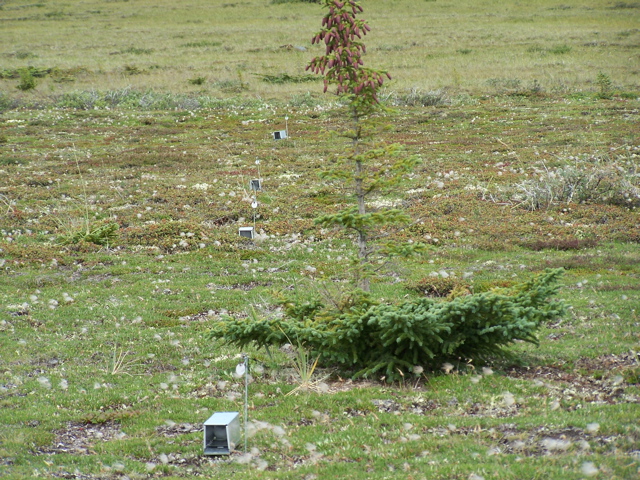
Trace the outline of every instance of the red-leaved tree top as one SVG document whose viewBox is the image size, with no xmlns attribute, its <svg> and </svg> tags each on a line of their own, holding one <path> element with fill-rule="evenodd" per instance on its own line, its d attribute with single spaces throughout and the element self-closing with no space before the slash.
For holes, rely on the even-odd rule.
<svg viewBox="0 0 640 480">
<path fill-rule="evenodd" d="M 324 55 L 313 58 L 306 69 L 324 76 L 324 91 L 326 92 L 330 84 L 335 84 L 337 88 L 336 94 L 343 96 L 348 96 L 357 114 L 366 114 L 368 110 L 378 103 L 377 92 L 382 85 L 385 77 L 391 78 L 389 74 L 383 71 L 371 69 L 364 67 L 362 57 L 366 50 L 365 46 L 360 40 L 370 29 L 366 22 L 355 17 L 364 10 L 355 0 L 325 0 L 325 7 L 329 9 L 322 21 L 322 29 L 312 39 L 313 44 L 324 42 L 326 46 Z"/>
</svg>

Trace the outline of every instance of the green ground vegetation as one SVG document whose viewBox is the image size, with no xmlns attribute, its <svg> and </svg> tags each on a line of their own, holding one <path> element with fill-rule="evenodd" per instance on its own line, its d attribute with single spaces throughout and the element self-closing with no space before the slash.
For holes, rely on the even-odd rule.
<svg viewBox="0 0 640 480">
<path fill-rule="evenodd" d="M 341 205 L 318 175 L 336 154 L 336 139 L 328 133 L 344 121 L 332 108 L 246 103 L 192 111 L 86 110 L 61 109 L 5 111 L 2 118 L 1 315 L 0 448 L 3 474 L 11 478 L 81 473 L 89 478 L 214 475 L 277 478 L 336 474 L 349 478 L 404 478 L 410 471 L 418 478 L 467 478 L 470 474 L 498 478 L 534 478 L 541 470 L 550 478 L 583 478 L 583 466 L 609 478 L 632 478 L 637 471 L 638 355 L 638 219 L 633 196 L 621 205 L 605 197 L 580 203 L 563 199 L 535 209 L 522 202 L 517 185 L 548 169 L 583 161 L 638 165 L 637 102 L 627 99 L 497 96 L 467 99 L 436 107 L 406 107 L 394 114 L 389 135 L 427 160 L 403 183 L 403 188 L 380 199 L 381 207 L 401 203 L 415 220 L 391 238 L 430 243 L 428 253 L 394 265 L 371 285 L 374 296 L 391 302 L 423 296 L 443 297 L 512 286 L 548 268 L 566 269 L 558 298 L 569 304 L 569 314 L 539 330 L 540 347 L 517 343 L 509 349 L 518 361 L 490 363 L 494 375 L 482 375 L 482 366 L 461 359 L 442 369 L 429 369 L 388 387 L 376 376 L 360 382 L 343 381 L 339 371 L 315 369 L 322 385 L 298 395 L 284 396 L 297 385 L 292 351 L 245 349 L 259 369 L 250 388 L 250 418 L 273 426 L 260 429 L 249 443 L 260 455 L 212 460 L 201 457 L 201 422 L 214 411 L 242 410 L 242 381 L 232 377 L 240 351 L 208 339 L 208 330 L 225 315 L 277 315 L 277 292 L 311 298 L 333 298 L 350 281 L 343 267 L 357 255 L 351 238 L 342 231 L 316 227 L 314 218 Z M 88 226 L 91 231 L 117 224 L 105 243 L 68 239 Z M 288 114 L 290 139 L 274 141 L 270 132 L 281 128 Z M 258 236 L 252 241 L 239 237 L 238 227 L 255 225 Z M 249 180 L 263 178 L 255 211 Z M 631 169 L 625 179 L 638 183 Z"/>
</svg>

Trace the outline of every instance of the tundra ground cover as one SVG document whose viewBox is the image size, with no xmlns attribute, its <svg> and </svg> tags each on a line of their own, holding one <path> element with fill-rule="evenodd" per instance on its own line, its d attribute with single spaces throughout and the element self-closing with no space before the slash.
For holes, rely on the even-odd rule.
<svg viewBox="0 0 640 480">
<path fill-rule="evenodd" d="M 313 226 L 314 217 L 339 208 L 339 197 L 317 175 L 340 151 L 342 140 L 326 132 L 340 130 L 346 122 L 336 105 L 312 94 L 289 98 L 290 89 L 253 83 L 232 97 L 213 86 L 201 94 L 166 82 L 164 90 L 60 88 L 67 98 L 37 90 L 14 90 L 15 79 L 4 79 L 0 139 L 0 473 L 4 478 L 326 478 L 522 479 L 634 478 L 638 473 L 640 380 L 638 318 L 640 268 L 638 206 L 638 91 L 631 65 L 610 60 L 627 76 L 609 73 L 617 85 L 609 96 L 597 86 L 577 82 L 564 91 L 523 87 L 501 73 L 502 81 L 474 83 L 475 93 L 453 88 L 446 93 L 422 95 L 428 84 L 415 91 L 390 91 L 388 103 L 408 104 L 387 115 L 393 127 L 382 135 L 425 159 L 399 190 L 379 199 L 380 207 L 402 205 L 415 220 L 392 238 L 428 242 L 433 248 L 426 255 L 399 263 L 371 286 L 375 295 L 390 301 L 511 286 L 547 268 L 566 268 L 560 295 L 571 307 L 568 315 L 542 328 L 539 347 L 519 343 L 511 348 L 516 360 L 478 366 L 461 359 L 434 371 L 416 368 L 413 376 L 390 386 L 374 378 L 353 383 L 338 371 L 318 370 L 313 390 L 297 389 L 295 349 L 247 351 L 251 358 L 249 453 L 222 458 L 202 457 L 202 422 L 214 411 L 242 411 L 243 380 L 233 376 L 242 353 L 206 339 L 207 328 L 225 314 L 274 313 L 273 291 L 289 291 L 304 296 L 316 290 L 339 290 L 345 280 L 343 264 L 355 255 L 351 239 L 340 232 Z M 77 12 L 53 2 L 40 5 L 5 3 L 0 13 L 31 12 L 15 22 L 60 26 Z M 598 171 L 619 190 L 583 198 L 565 194 L 565 185 L 590 186 L 566 171 L 578 164 L 584 172 Z M 64 242 L 89 224 L 94 229 L 115 223 L 118 229 L 106 245 Z M 522 45 L 544 58 L 575 53 L 544 37 Z M 596 10 L 601 14 L 636 13 L 634 3 L 612 2 Z M 155 55 L 154 45 L 133 46 L 129 39 L 119 55 Z M 541 12 L 562 17 L 585 7 L 549 4 Z M 125 15 L 139 2 L 109 2 L 99 7 Z M 260 235 L 253 242 L 238 236 L 238 227 L 255 224 Z M 238 12 L 238 26 L 253 5 L 236 4 L 220 8 Z M 255 211 L 249 180 L 263 178 Z M 290 139 L 274 141 L 271 132 L 284 128 L 287 115 Z M 632 43 L 636 33 L 630 30 L 609 53 Z M 216 50 L 215 40 L 188 49 Z M 461 1 L 460 16 L 478 17 Z M 454 4 L 425 2 L 443 11 Z M 275 63 L 274 72 L 297 71 Z M 8 60 L 34 59 L 21 52 Z M 8 108 L 12 102 L 32 108 Z"/>
<path fill-rule="evenodd" d="M 320 390 L 285 397 L 296 385 L 289 352 L 247 351 L 259 368 L 250 387 L 250 416 L 259 428 L 248 444 L 260 452 L 221 460 L 201 457 L 201 422 L 213 411 L 242 410 L 242 382 L 232 376 L 240 352 L 205 340 L 208 325 L 224 313 L 247 314 L 250 304 L 261 312 L 273 311 L 272 290 L 311 291 L 323 277 L 329 290 L 341 286 L 344 260 L 354 255 L 351 240 L 339 232 L 313 226 L 313 218 L 334 206 L 335 197 L 316 175 L 335 152 L 336 139 L 321 132 L 343 122 L 333 108 L 256 105 L 187 111 L 92 110 L 57 109 L 4 111 L 3 117 L 2 314 L 1 446 L 4 475 L 80 478 L 231 476 L 235 473 L 252 478 L 300 478 L 336 474 L 351 478 L 468 478 L 470 474 L 492 478 L 533 478 L 535 470 L 553 478 L 584 478 L 585 471 L 609 478 L 631 478 L 637 472 L 638 352 L 638 218 L 632 204 L 559 202 L 535 211 L 500 193 L 535 175 L 536 169 L 603 154 L 637 163 L 637 101 L 625 99 L 512 97 L 503 95 L 440 106 L 404 108 L 392 117 L 394 127 L 388 134 L 428 160 L 387 203 L 402 202 L 416 220 L 398 238 L 428 241 L 434 250 L 408 263 L 401 263 L 371 286 L 376 295 L 392 300 L 452 285 L 480 292 L 495 284 L 511 285 L 549 267 L 567 269 L 561 296 L 572 307 L 568 316 L 542 328 L 541 347 L 514 346 L 517 362 L 492 365 L 493 375 L 482 374 L 482 365 L 453 365 L 445 372 L 425 372 L 398 385 L 348 382 L 333 374 Z M 106 247 L 85 242 L 61 246 L 57 239 L 83 226 L 87 208 L 92 226 L 117 222 L 116 239 Z M 238 225 L 253 225 L 249 179 L 263 178 L 255 222 L 261 234 L 254 242 L 238 237 Z M 288 114 L 291 138 L 275 142 L 271 134 Z M 534 113 L 545 111 L 544 124 Z"/>
</svg>

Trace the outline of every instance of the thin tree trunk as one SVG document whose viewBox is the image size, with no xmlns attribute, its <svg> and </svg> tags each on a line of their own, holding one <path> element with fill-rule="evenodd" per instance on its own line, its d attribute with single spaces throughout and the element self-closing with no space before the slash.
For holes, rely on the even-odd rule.
<svg viewBox="0 0 640 480">
<path fill-rule="evenodd" d="M 370 291 L 370 281 L 366 270 L 366 266 L 368 254 L 367 243 L 367 232 L 364 227 L 358 231 L 358 253 L 361 272 L 362 276 L 359 279 L 359 283 L 362 290 L 368 292 Z M 363 180 L 364 168 L 361 160 L 355 160 L 355 190 L 358 207 L 358 215 L 366 215 L 365 194 L 363 184 Z M 359 155 L 360 128 L 358 115 L 355 113 L 354 118 L 355 128 L 353 142 L 353 149 L 354 155 Z"/>
</svg>

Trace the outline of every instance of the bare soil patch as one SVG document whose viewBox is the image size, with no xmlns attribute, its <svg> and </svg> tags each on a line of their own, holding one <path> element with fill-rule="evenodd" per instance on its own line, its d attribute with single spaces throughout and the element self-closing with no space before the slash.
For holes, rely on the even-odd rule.
<svg viewBox="0 0 640 480">
<path fill-rule="evenodd" d="M 531 456 L 545 456 L 556 455 L 573 452 L 580 452 L 584 453 L 594 450 L 604 453 L 619 454 L 627 450 L 622 443 L 623 436 L 619 434 L 605 435 L 575 427 L 556 428 L 545 426 L 541 426 L 528 430 L 520 430 L 513 425 L 507 424 L 500 427 L 497 431 L 502 435 L 498 440 L 498 449 L 500 453 L 510 453 Z"/>
<path fill-rule="evenodd" d="M 95 454 L 93 448 L 95 444 L 125 437 L 126 435 L 120 428 L 119 424 L 113 422 L 109 422 L 98 424 L 90 424 L 75 422 L 68 422 L 65 428 L 58 430 L 54 432 L 56 436 L 53 445 L 42 447 L 36 451 L 37 454 L 61 454 L 88 455 Z"/>
<path fill-rule="evenodd" d="M 183 423 L 168 425 L 161 426 L 156 428 L 156 432 L 160 435 L 167 437 L 174 437 L 185 434 L 201 432 L 203 431 L 203 425 L 199 424 Z"/>
<path fill-rule="evenodd" d="M 548 388 L 550 395 L 554 395 L 568 400 L 575 399 L 586 402 L 603 404 L 640 403 L 640 397 L 636 395 L 627 393 L 625 389 L 626 385 L 623 375 L 625 369 L 638 366 L 632 354 L 615 355 L 611 354 L 592 359 L 584 358 L 576 362 L 576 369 L 589 372 L 607 372 L 607 376 L 594 375 L 593 377 L 584 375 L 575 371 L 568 371 L 555 366 L 517 367 L 512 367 L 506 372 L 508 377 L 525 379 L 534 381 Z"/>
</svg>

